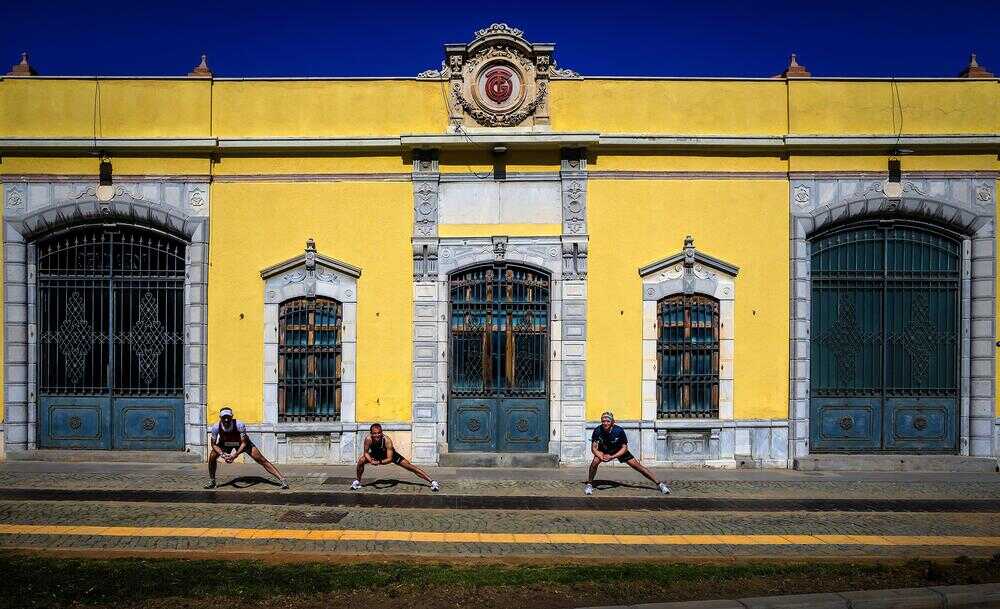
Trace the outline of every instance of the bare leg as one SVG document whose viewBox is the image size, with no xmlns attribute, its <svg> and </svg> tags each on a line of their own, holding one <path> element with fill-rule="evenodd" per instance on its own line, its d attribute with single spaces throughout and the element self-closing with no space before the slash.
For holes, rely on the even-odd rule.
<svg viewBox="0 0 1000 609">
<path fill-rule="evenodd" d="M 363 454 L 362 457 L 358 460 L 357 464 L 356 473 L 356 480 L 361 481 L 364 471 L 366 462 L 367 462 Z"/>
<path fill-rule="evenodd" d="M 651 471 L 640 463 L 638 461 L 635 457 L 626 462 L 631 467 L 640 473 L 645 477 L 651 481 L 658 485 L 659 481 L 656 479 Z"/>
<path fill-rule="evenodd" d="M 397 464 L 401 467 L 413 473 L 422 479 L 428 482 L 432 481 L 430 477 L 420 468 L 416 466 L 406 459 L 403 459 Z"/>
<path fill-rule="evenodd" d="M 215 450 L 212 450 L 209 455 L 208 466 L 209 477 L 213 480 L 216 478 L 216 474 L 218 465 L 218 461 L 219 455 Z"/>
<path fill-rule="evenodd" d="M 599 466 L 602 462 L 599 458 L 595 456 L 590 465 L 589 469 L 588 484 L 592 484 L 596 475 Z"/>
<path fill-rule="evenodd" d="M 267 459 L 263 455 L 255 445 L 250 452 L 251 457 L 265 469 L 269 473 L 274 476 L 279 480 L 284 480 L 284 477 L 276 467 Z"/>
</svg>

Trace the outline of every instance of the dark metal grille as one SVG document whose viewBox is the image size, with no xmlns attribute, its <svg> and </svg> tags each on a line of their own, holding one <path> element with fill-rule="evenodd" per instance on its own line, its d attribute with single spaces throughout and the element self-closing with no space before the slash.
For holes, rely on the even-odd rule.
<svg viewBox="0 0 1000 609">
<path fill-rule="evenodd" d="M 683 294 L 664 298 L 658 302 L 657 378 L 658 418 L 718 418 L 719 404 L 719 302 L 708 296 Z"/>
<path fill-rule="evenodd" d="M 335 300 L 319 297 L 295 299 L 282 304 L 279 313 L 278 409 L 279 421 L 322 421 L 339 419 L 342 389 L 341 380 L 342 356 L 342 305 Z"/>
<path fill-rule="evenodd" d="M 917 397 L 958 397 L 960 338 L 959 326 L 960 258 L 958 240 L 909 225 L 873 225 L 831 234 L 812 243 L 812 297 L 811 394 L 823 397 Z"/>
<path fill-rule="evenodd" d="M 549 291 L 549 277 L 540 271 L 504 264 L 498 264 L 465 271 L 450 278 L 451 319 L 450 324 L 450 389 L 452 397 L 543 397 L 547 396 Z"/>
<path fill-rule="evenodd" d="M 43 395 L 181 396 L 183 392 L 183 315 L 185 267 L 185 245 L 171 237 L 134 228 L 87 227 L 42 241 L 37 245 L 38 319 L 38 392 Z"/>
</svg>

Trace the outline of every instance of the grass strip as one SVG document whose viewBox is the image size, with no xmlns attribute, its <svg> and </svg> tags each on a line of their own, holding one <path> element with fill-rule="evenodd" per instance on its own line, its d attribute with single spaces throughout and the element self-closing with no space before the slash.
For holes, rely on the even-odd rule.
<svg viewBox="0 0 1000 609">
<path fill-rule="evenodd" d="M 329 563 L 272 563 L 253 560 L 201 560 L 126 558 L 104 559 L 51 557 L 3 552 L 0 556 L 0 607 L 52 608 L 57 607 L 195 607 L 225 599 L 228 604 L 256 607 L 346 607 L 365 600 L 383 599 L 397 608 L 474 606 L 478 609 L 535 605 L 542 600 L 551 607 L 744 597 L 759 595 L 1000 582 L 1000 553 L 991 559 L 962 558 L 945 562 L 916 560 L 904 563 L 799 563 L 755 562 L 737 564 L 659 563 L 634 563 L 537 565 L 453 564 L 389 562 Z"/>
</svg>

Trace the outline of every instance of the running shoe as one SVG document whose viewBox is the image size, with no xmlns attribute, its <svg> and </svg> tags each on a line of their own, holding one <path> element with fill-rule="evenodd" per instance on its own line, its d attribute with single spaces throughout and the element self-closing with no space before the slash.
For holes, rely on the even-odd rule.
<svg viewBox="0 0 1000 609">
<path fill-rule="evenodd" d="M 211 480 L 202 487 L 205 489 L 212 489 L 216 488 L 216 483 L 215 479 L 209 479 Z"/>
<path fill-rule="evenodd" d="M 439 485 L 437 481 L 431 481 L 430 487 L 432 491 L 436 492 L 440 490 L 440 489 Z"/>
<path fill-rule="evenodd" d="M 658 485 L 659 490 L 664 494 L 670 494 L 671 492 L 670 488 L 668 487 L 666 483 L 662 482 L 661 481 Z"/>
<path fill-rule="evenodd" d="M 285 490 L 289 489 L 289 484 L 287 480 L 288 479 L 281 479 L 280 482 L 280 489 Z"/>
<path fill-rule="evenodd" d="M 351 484 L 351 490 L 358 490 L 361 488 L 361 484 L 359 480 L 354 480 Z"/>
<path fill-rule="evenodd" d="M 586 495 L 592 495 L 594 490 L 592 484 L 587 483 L 584 489 L 585 496 Z"/>
</svg>

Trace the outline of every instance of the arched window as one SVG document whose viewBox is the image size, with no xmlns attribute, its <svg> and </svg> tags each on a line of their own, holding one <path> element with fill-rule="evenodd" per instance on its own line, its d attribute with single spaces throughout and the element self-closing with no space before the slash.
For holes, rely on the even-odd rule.
<svg viewBox="0 0 1000 609">
<path fill-rule="evenodd" d="M 657 418 L 717 418 L 719 414 L 720 327 L 719 301 L 711 297 L 697 294 L 676 294 L 659 300 L 657 304 Z"/>
<path fill-rule="evenodd" d="M 278 422 L 328 421 L 340 419 L 342 390 L 341 384 L 343 323 L 341 302 L 321 297 L 303 297 L 281 303 L 279 312 L 278 345 Z"/>
</svg>

